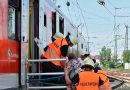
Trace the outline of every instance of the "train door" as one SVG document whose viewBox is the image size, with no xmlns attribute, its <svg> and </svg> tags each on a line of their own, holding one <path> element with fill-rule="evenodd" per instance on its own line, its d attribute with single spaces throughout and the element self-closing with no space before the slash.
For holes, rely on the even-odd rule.
<svg viewBox="0 0 130 90">
<path fill-rule="evenodd" d="M 20 0 L 0 0 L 0 89 L 4 89 L 18 87 L 19 85 L 18 81 L 19 79 L 19 72 L 20 52 L 20 21 L 20 11 L 21 13 L 20 6 Z"/>
<path fill-rule="evenodd" d="M 30 0 L 29 5 L 29 52 L 28 56 L 29 54 L 29 59 L 39 59 L 39 49 L 37 45 L 34 40 L 34 38 L 39 38 L 39 0 Z M 37 64 L 33 63 L 28 65 L 31 67 L 30 70 L 32 72 L 36 72 L 37 70 L 36 71 Z"/>
</svg>

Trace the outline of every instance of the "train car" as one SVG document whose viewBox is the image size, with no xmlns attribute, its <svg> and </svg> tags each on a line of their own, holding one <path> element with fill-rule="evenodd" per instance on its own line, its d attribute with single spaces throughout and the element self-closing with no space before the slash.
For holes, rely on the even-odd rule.
<svg viewBox="0 0 130 90">
<path fill-rule="evenodd" d="M 64 34 L 64 38 L 68 33 L 69 32 L 71 34 L 76 36 L 77 37 L 78 30 L 76 26 L 73 25 L 70 21 L 59 8 L 55 6 L 54 2 L 52 2 L 49 0 L 45 0 L 44 8 L 44 12 L 47 17 L 47 21 L 48 23 L 46 24 L 50 26 L 46 27 L 47 31 L 46 33 L 48 33 L 45 35 L 49 35 L 46 37 L 50 36 L 51 37 L 47 39 L 50 39 L 45 41 L 47 42 L 42 42 L 46 44 L 43 45 L 50 43 L 52 41 L 50 40 L 52 35 L 53 35 L 57 32 L 60 32 Z M 77 46 L 74 47 L 77 49 Z M 44 35 L 39 35 L 42 36 Z M 44 26 L 43 28 L 45 28 Z M 41 41 L 43 41 L 42 39 Z"/>
<path fill-rule="evenodd" d="M 28 42 L 26 37 L 24 36 L 28 36 L 25 34 L 28 32 L 29 24 L 29 0 L 0 0 L 0 49 L 1 47 L 0 52 L 0 90 L 2 89 L 17 88 L 22 85 L 25 85 L 25 59 L 29 58 L 28 57 Z"/>
<path fill-rule="evenodd" d="M 15 88 L 26 84 L 25 74 L 25 70 L 26 62 L 29 59 L 39 59 L 42 53 L 33 39 L 37 37 L 43 44 L 43 48 L 49 43 L 51 42 L 51 36 L 55 34 L 56 32 L 60 32 L 64 34 L 64 36 L 66 36 L 68 32 L 76 36 L 80 37 L 80 34 L 78 34 L 78 30 L 69 20 L 64 14 L 55 4 L 55 3 L 50 0 L 0 0 L 0 89 Z M 78 55 L 78 50 L 81 46 L 82 45 L 77 45 L 70 49 L 71 52 L 77 52 L 74 54 Z M 37 70 L 36 69 L 37 65 L 33 62 L 31 66 L 33 66 L 31 70 L 32 72 L 36 72 Z"/>
<path fill-rule="evenodd" d="M 10 88 L 13 87 L 17 87 L 19 84 L 19 78 L 20 66 L 19 68 L 20 62 L 20 32 L 21 32 L 19 28 L 20 28 L 20 16 L 19 16 L 21 11 L 20 10 L 20 2 L 18 0 L 0 0 L 0 89 Z M 13 2 L 15 1 L 15 3 Z"/>
</svg>

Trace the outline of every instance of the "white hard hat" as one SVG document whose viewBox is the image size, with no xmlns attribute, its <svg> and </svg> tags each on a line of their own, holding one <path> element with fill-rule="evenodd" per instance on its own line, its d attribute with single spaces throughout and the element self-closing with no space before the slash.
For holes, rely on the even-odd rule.
<svg viewBox="0 0 130 90">
<path fill-rule="evenodd" d="M 71 43 L 75 45 L 79 43 L 79 41 L 77 37 L 70 35 L 69 38 L 71 42 Z"/>
<path fill-rule="evenodd" d="M 89 58 L 90 59 L 86 58 L 84 60 L 84 65 L 82 66 L 87 65 L 85 66 L 89 65 L 93 67 L 94 69 L 94 64 L 93 60 Z"/>
<path fill-rule="evenodd" d="M 55 39 L 60 38 L 64 38 L 64 35 L 62 33 L 58 32 L 56 32 L 53 37 Z"/>
</svg>

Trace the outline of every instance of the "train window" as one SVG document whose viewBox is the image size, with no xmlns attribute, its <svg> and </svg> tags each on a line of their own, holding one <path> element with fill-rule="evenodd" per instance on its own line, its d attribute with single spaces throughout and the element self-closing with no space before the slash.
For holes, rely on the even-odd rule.
<svg viewBox="0 0 130 90">
<path fill-rule="evenodd" d="M 46 14 L 44 14 L 44 26 L 46 27 L 47 20 L 46 19 Z"/>
<path fill-rule="evenodd" d="M 81 44 L 81 48 L 83 49 L 83 44 Z"/>
<path fill-rule="evenodd" d="M 8 37 L 9 39 L 13 39 L 13 41 L 16 37 L 15 36 L 15 8 L 11 6 L 9 6 L 8 9 Z"/>
<path fill-rule="evenodd" d="M 56 32 L 56 13 L 54 12 L 52 12 L 52 34 L 53 36 Z"/>
<path fill-rule="evenodd" d="M 64 34 L 64 19 L 61 17 L 59 17 L 59 29 L 62 34 Z"/>
</svg>

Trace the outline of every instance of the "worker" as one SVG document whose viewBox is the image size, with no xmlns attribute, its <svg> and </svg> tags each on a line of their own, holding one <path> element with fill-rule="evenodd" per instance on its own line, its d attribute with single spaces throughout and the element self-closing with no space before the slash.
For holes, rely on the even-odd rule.
<svg viewBox="0 0 130 90">
<path fill-rule="evenodd" d="M 86 59 L 85 58 L 86 51 L 81 51 L 80 59 L 82 60 Z"/>
<path fill-rule="evenodd" d="M 86 56 L 87 52 L 82 50 L 80 56 L 77 60 L 80 64 L 79 67 L 80 65 L 80 71 L 82 71 L 81 66 L 84 65 L 84 59 L 86 58 L 85 54 Z"/>
<path fill-rule="evenodd" d="M 104 82 L 103 85 L 107 88 L 104 90 L 111 90 L 110 81 L 109 83 L 109 78 L 107 76 L 106 72 L 99 67 L 95 67 L 94 72 L 98 74 L 99 74 L 99 75 Z"/>
<path fill-rule="evenodd" d="M 87 58 L 90 59 L 91 57 L 90 58 L 90 54 L 87 50 L 84 55 L 86 59 Z"/>
<path fill-rule="evenodd" d="M 100 76 L 97 74 L 93 72 L 94 66 L 94 62 L 91 60 L 85 60 L 84 59 L 85 63 L 82 67 L 82 69 L 85 71 L 80 72 L 77 74 L 71 79 L 69 78 L 68 73 L 66 67 L 64 68 L 65 76 L 66 84 L 69 86 L 72 84 L 75 84 L 76 86 L 76 90 L 105 90 L 103 84 L 103 80 L 101 80 Z M 70 87 L 67 89 L 70 90 L 71 90 Z"/>
<path fill-rule="evenodd" d="M 74 77 L 74 75 L 81 71 L 82 71 L 81 67 L 84 63 L 82 59 L 81 59 L 84 55 L 83 51 L 82 54 L 81 58 L 78 58 L 74 55 L 76 54 L 70 53 L 68 55 L 68 71 L 69 77 L 70 79 Z M 72 85 L 67 88 L 72 88 L 70 89 L 75 90 L 75 85 Z"/>
<path fill-rule="evenodd" d="M 69 53 L 68 56 L 68 67 L 69 71 L 68 69 L 69 73 L 69 77 L 71 78 L 80 71 L 81 71 L 81 66 L 84 64 L 80 61 L 83 61 L 78 59 L 77 58 L 73 53 Z"/>
<path fill-rule="evenodd" d="M 62 57 L 66 57 L 68 52 L 68 47 L 72 47 L 72 46 L 77 44 L 79 42 L 77 37 L 75 37 L 71 35 L 70 35 L 65 38 L 59 38 L 57 39 L 53 42 L 48 45 L 49 48 L 48 48 L 46 52 L 42 54 L 42 58 L 47 59 L 61 59 Z M 60 67 L 64 66 L 62 62 L 52 62 L 53 65 Z"/>
<path fill-rule="evenodd" d="M 69 34 L 67 34 L 66 38 L 58 38 L 53 42 L 49 44 L 48 43 L 48 48 L 45 53 L 43 53 L 41 58 L 44 59 L 61 59 L 67 56 L 68 51 L 68 47 L 72 47 L 74 45 L 78 44 L 79 40 L 78 42 L 78 38 L 73 36 Z M 43 63 L 43 72 L 63 72 L 64 70 L 65 62 L 63 61 L 56 61 L 58 62 L 51 61 L 53 62 L 47 62 Z M 65 81 L 64 79 L 64 81 L 63 84 Z"/>
<path fill-rule="evenodd" d="M 58 38 L 64 38 L 64 35 L 62 33 L 58 32 L 57 31 L 54 35 L 53 37 L 52 35 L 52 42 L 53 42 Z M 44 49 L 44 51 L 46 51 L 48 47 L 48 44 Z"/>
<path fill-rule="evenodd" d="M 80 58 L 77 59 L 84 61 L 85 58 L 89 58 L 90 54 L 89 53 L 85 51 L 81 51 L 81 53 Z"/>
</svg>

